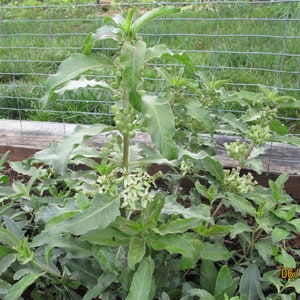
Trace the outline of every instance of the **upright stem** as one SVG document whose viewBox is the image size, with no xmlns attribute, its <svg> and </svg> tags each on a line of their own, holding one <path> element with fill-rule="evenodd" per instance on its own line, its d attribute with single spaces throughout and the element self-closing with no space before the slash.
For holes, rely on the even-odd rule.
<svg viewBox="0 0 300 300">
<path fill-rule="evenodd" d="M 125 133 L 122 134 L 123 138 L 123 153 L 122 168 L 127 174 L 129 162 L 129 145 L 130 141 L 129 134 L 127 131 L 125 135 Z M 123 93 L 123 98 L 122 96 L 123 102 L 123 113 L 127 108 L 128 104 L 128 100 L 126 96 L 125 88 L 124 86 Z M 121 208 L 123 207 L 120 208 L 120 213 L 122 217 L 126 217 L 126 209 L 125 207 Z M 124 118 L 124 126 L 127 127 L 126 118 Z M 122 205 L 122 199 L 121 201 L 121 207 Z"/>
</svg>

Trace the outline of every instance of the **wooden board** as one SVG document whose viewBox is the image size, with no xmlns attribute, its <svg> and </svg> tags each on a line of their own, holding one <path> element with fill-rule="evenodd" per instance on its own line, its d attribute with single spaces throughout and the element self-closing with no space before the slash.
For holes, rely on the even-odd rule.
<svg viewBox="0 0 300 300">
<path fill-rule="evenodd" d="M 45 148 L 50 144 L 58 141 L 66 134 L 71 134 L 75 128 L 77 124 L 70 124 L 43 122 L 7 120 L 0 120 L 0 155 L 3 155 L 7 150 L 11 150 L 9 160 L 23 160 L 33 155 L 37 151 Z M 261 156 L 264 172 L 272 174 L 288 173 L 292 175 L 300 176 L 300 148 L 293 146 L 280 143 L 267 143 L 265 154 Z M 217 135 L 214 137 L 217 144 L 217 153 L 223 163 L 228 167 L 232 167 L 236 166 L 236 162 L 228 157 L 224 147 L 224 143 L 234 141 L 238 137 L 232 137 Z M 100 135 L 88 141 L 88 144 L 96 147 L 100 147 L 106 139 L 105 135 Z M 144 141 L 151 145 L 151 140 L 149 135 L 144 133 L 139 133 L 135 139 L 137 141 Z M 207 137 L 205 134 L 203 137 Z"/>
</svg>

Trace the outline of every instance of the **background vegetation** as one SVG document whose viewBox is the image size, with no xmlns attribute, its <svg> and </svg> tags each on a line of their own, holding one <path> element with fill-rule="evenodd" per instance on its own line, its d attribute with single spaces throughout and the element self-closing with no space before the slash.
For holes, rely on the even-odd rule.
<svg viewBox="0 0 300 300">
<path fill-rule="evenodd" d="M 206 74 L 209 78 L 228 79 L 228 87 L 232 86 L 253 91 L 257 91 L 257 83 L 270 87 L 278 87 L 282 93 L 299 98 L 299 54 L 300 42 L 296 35 L 300 30 L 299 20 L 300 12 L 300 3 L 295 1 L 290 4 L 286 2 L 238 3 L 225 2 L 219 7 L 213 2 L 203 2 L 186 6 L 186 10 L 182 15 L 158 20 L 144 28 L 141 34 L 148 44 L 164 43 L 171 49 L 179 51 L 184 50 L 188 52 L 196 68 Z M 74 122 L 79 123 L 111 122 L 110 105 L 112 101 L 110 95 L 94 89 L 89 89 L 75 95 L 70 93 L 40 112 L 39 100 L 45 92 L 45 81 L 48 75 L 56 72 L 61 61 L 74 52 L 79 51 L 86 33 L 95 31 L 100 25 L 104 15 L 126 11 L 130 2 L 116 1 L 109 11 L 104 11 L 95 5 L 96 1 L 55 0 L 47 1 L 27 0 L 25 1 L 2 1 L 1 13 L 2 19 L 1 25 L 0 56 L 2 60 L 0 67 L 0 118 L 18 118 L 34 120 Z M 299 122 L 299 111 L 295 109 L 280 112 L 280 117 L 289 118 L 290 130 L 294 133 Z M 157 91 L 160 86 L 154 72 L 150 70 L 144 75 Z M 107 48 L 106 52 L 111 58 L 116 50 L 110 42 L 103 42 L 97 47 Z M 142 12 L 156 5 L 149 1 L 140 1 L 139 11 Z M 235 106 L 226 109 L 237 109 Z"/>
</svg>

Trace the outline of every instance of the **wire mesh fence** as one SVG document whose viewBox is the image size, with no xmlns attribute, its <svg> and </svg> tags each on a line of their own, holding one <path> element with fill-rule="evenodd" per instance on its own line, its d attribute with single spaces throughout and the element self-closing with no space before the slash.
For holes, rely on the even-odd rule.
<svg viewBox="0 0 300 300">
<path fill-rule="evenodd" d="M 194 1 L 176 2 L 146 1 L 139 3 L 118 2 L 110 4 L 99 1 L 62 1 L 58 2 L 47 0 L 42 1 L 28 0 L 21 5 L 16 2 L 0 5 L 0 60 L 0 118 L 26 120 L 80 123 L 111 122 L 110 105 L 111 101 L 110 95 L 95 89 L 87 89 L 60 98 L 42 110 L 39 101 L 45 92 L 45 82 L 48 76 L 55 73 L 61 61 L 72 53 L 81 51 L 82 42 L 89 32 L 93 32 L 100 26 L 105 15 L 125 12 L 130 7 L 136 5 L 141 13 L 155 6 L 172 4 L 187 7 L 186 11 L 179 15 L 158 19 L 139 33 L 149 45 L 163 43 L 173 50 L 187 52 L 191 58 L 197 71 L 203 71 L 209 78 L 228 79 L 228 88 L 255 90 L 259 84 L 272 88 L 277 88 L 279 92 L 300 98 L 300 52 L 300 1 Z M 106 42 L 97 47 L 112 58 L 116 49 L 114 44 Z M 298 110 L 293 110 L 281 116 L 299 125 L 300 120 Z M 158 79 L 151 72 L 146 74 L 146 80 L 153 84 L 154 89 Z"/>
</svg>

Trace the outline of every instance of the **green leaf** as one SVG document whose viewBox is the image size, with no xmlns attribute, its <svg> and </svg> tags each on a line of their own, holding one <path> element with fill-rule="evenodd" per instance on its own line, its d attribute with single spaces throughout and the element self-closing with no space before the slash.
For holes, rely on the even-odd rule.
<svg viewBox="0 0 300 300">
<path fill-rule="evenodd" d="M 270 238 L 266 238 L 268 239 L 262 239 L 256 242 L 254 246 L 256 250 L 257 250 L 259 254 L 264 260 L 268 265 L 272 265 L 274 261 L 274 259 L 272 259 L 274 245 Z"/>
<path fill-rule="evenodd" d="M 188 295 L 192 297 L 196 296 L 200 298 L 197 299 L 206 300 L 215 300 L 215 298 L 207 291 L 203 289 L 191 289 L 188 291 Z M 192 298 L 188 298 L 186 299 L 190 299 Z M 181 299 L 183 299 L 182 297 Z"/>
<path fill-rule="evenodd" d="M 128 260 L 128 264 L 129 268 L 133 270 L 135 269 L 135 265 L 140 262 L 143 258 L 145 254 L 146 250 L 146 245 L 144 239 L 137 237 L 132 237 L 130 243 L 129 242 Z"/>
<path fill-rule="evenodd" d="M 200 164 L 203 169 L 203 170 L 208 172 L 214 177 L 215 177 L 218 182 L 222 183 L 224 179 L 224 174 L 223 165 L 219 160 L 217 157 L 207 156 L 201 162 L 200 160 Z"/>
<path fill-rule="evenodd" d="M 275 131 L 277 134 L 282 135 L 286 135 L 288 132 L 288 128 L 281 123 L 278 119 L 273 119 L 275 120 L 271 120 L 269 124 L 270 128 L 270 130 Z"/>
<path fill-rule="evenodd" d="M 151 201 L 148 202 L 146 208 L 143 209 L 141 215 L 141 219 L 140 219 L 143 224 L 151 223 L 156 224 L 160 216 L 160 215 L 165 203 L 165 197 L 163 194 L 159 193 L 157 193 L 154 197 L 153 201 L 149 202 Z"/>
<path fill-rule="evenodd" d="M 17 254 L 13 253 L 9 253 L 11 254 L 8 254 L 0 260 L 0 276 L 3 273 L 15 262 L 17 258 Z"/>
<path fill-rule="evenodd" d="M 193 255 L 193 247 L 189 240 L 182 235 L 179 235 L 171 234 L 169 235 L 161 236 L 157 235 L 152 238 L 151 237 L 150 243 L 151 247 L 156 250 L 161 250 L 165 249 L 172 254 L 179 253 L 187 257 L 192 257 Z"/>
<path fill-rule="evenodd" d="M 240 282 L 239 291 L 241 296 L 246 296 L 248 300 L 258 300 L 259 298 L 259 294 L 258 285 L 261 279 L 259 270 L 256 264 L 251 264 L 244 272 L 241 278 Z"/>
<path fill-rule="evenodd" d="M 151 136 L 152 140 L 155 145 L 159 150 L 163 156 L 170 160 L 176 159 L 178 155 L 178 149 L 176 143 L 172 139 L 175 133 L 175 127 L 174 118 L 171 107 L 167 101 L 161 97 L 157 96 L 144 95 L 142 105 L 142 111 L 148 121 L 148 129 Z"/>
<path fill-rule="evenodd" d="M 279 135 L 275 134 L 270 137 L 270 142 L 279 142 L 293 145 L 299 147 L 300 147 L 300 138 L 296 137 L 297 136 L 286 134 L 288 135 Z"/>
<path fill-rule="evenodd" d="M 231 232 L 231 230 L 232 226 L 229 225 L 225 226 L 219 225 L 215 225 L 213 226 L 208 228 L 201 232 L 203 235 L 208 236 L 225 236 Z"/>
<path fill-rule="evenodd" d="M 133 7 L 128 13 L 126 18 L 124 26 L 125 32 L 128 37 L 133 37 L 134 39 L 134 36 L 131 36 L 132 31 L 131 30 L 131 26 L 133 18 L 133 16 L 137 9 L 137 7 Z"/>
<path fill-rule="evenodd" d="M 20 245 L 20 240 L 10 231 L 2 227 L 0 227 L 0 242 L 5 245 L 7 245 L 14 249 L 17 249 Z"/>
<path fill-rule="evenodd" d="M 115 41 L 120 41 L 121 38 L 120 29 L 112 26 L 106 25 L 104 25 L 97 29 L 97 30 L 91 37 L 93 42 L 95 42 L 97 40 L 102 40 L 111 39 Z"/>
<path fill-rule="evenodd" d="M 205 108 L 201 106 L 200 102 L 197 100 L 190 99 L 190 100 L 185 102 L 184 105 L 185 111 L 186 109 L 186 114 L 190 116 L 194 119 L 201 123 L 210 134 L 213 134 L 214 132 L 215 127 L 212 118 L 208 112 Z"/>
<path fill-rule="evenodd" d="M 191 229 L 197 228 L 198 227 L 202 224 L 202 220 L 199 219 L 194 217 L 195 218 L 183 219 L 178 219 L 167 223 L 162 225 L 157 229 L 154 231 L 163 236 L 164 235 L 178 233 L 183 233 Z"/>
<path fill-rule="evenodd" d="M 123 69 L 123 83 L 125 87 L 127 96 L 132 106 L 140 112 L 142 108 L 142 98 L 139 92 L 138 93 L 138 88 L 142 85 L 143 81 L 140 73 L 143 67 L 143 63 L 146 49 L 146 45 L 143 41 L 139 40 L 133 45 L 129 42 L 127 42 L 123 45 L 120 56 L 120 64 Z"/>
<path fill-rule="evenodd" d="M 300 278 L 297 279 L 291 282 L 286 286 L 288 287 L 293 287 L 295 289 L 296 293 L 300 294 Z"/>
<path fill-rule="evenodd" d="M 226 265 L 223 265 L 219 271 L 217 276 L 215 288 L 215 295 L 216 295 L 223 292 L 229 287 L 232 285 L 233 278 L 229 269 Z M 230 296 L 234 296 L 232 295 L 227 295 Z"/>
<path fill-rule="evenodd" d="M 113 222 L 119 214 L 119 198 L 115 198 L 108 195 L 102 194 L 96 194 L 94 198 L 94 202 L 92 206 L 81 213 L 71 217 L 63 221 L 50 231 L 52 233 L 63 232 L 67 232 L 78 235 L 83 234 L 95 229 L 103 229 Z"/>
<path fill-rule="evenodd" d="M 284 240 L 289 236 L 290 232 L 285 230 L 278 227 L 277 227 L 272 231 L 271 236 L 273 242 L 276 243 L 280 241 Z"/>
<path fill-rule="evenodd" d="M 102 89 L 107 90 L 113 93 L 117 93 L 116 92 L 110 85 L 105 82 L 101 80 L 99 81 L 94 80 L 96 79 L 88 80 L 85 76 L 81 76 L 80 79 L 76 80 L 71 80 L 69 81 L 64 85 L 60 88 L 55 91 L 55 93 L 61 95 L 65 93 L 67 91 L 71 91 L 77 92 L 78 89 L 83 88 L 92 87 L 96 87 Z"/>
<path fill-rule="evenodd" d="M 236 236 L 237 235 L 243 232 L 251 232 L 252 230 L 250 226 L 248 224 L 240 222 L 235 223 L 231 228 L 230 235 L 231 240 L 232 238 L 233 240 Z"/>
<path fill-rule="evenodd" d="M 126 298 L 126 300 L 135 300 L 139 299 L 148 300 L 152 300 L 151 295 L 151 291 L 153 278 L 152 278 L 154 270 L 154 263 L 151 257 L 148 257 L 143 259 L 133 277 L 130 288 L 130 292 Z"/>
<path fill-rule="evenodd" d="M 26 289 L 32 284 L 40 277 L 44 274 L 30 274 L 23 277 L 23 278 L 13 285 L 12 285 L 8 291 L 8 293 L 4 296 L 3 300 L 18 300 Z"/>
<path fill-rule="evenodd" d="M 52 166 L 53 168 L 58 174 L 63 175 L 66 173 L 68 163 L 69 163 L 71 153 L 74 147 L 83 143 L 83 141 L 102 132 L 110 126 L 100 124 L 96 124 L 86 127 L 87 126 L 78 125 L 75 129 L 72 135 L 68 135 L 64 136 L 62 140 L 58 143 L 54 143 L 47 148 L 36 153 L 35 153 L 34 157 L 39 160 L 43 162 L 47 165 Z"/>
<path fill-rule="evenodd" d="M 137 19 L 133 24 L 131 28 L 133 36 L 134 35 L 136 35 L 138 31 L 141 27 L 145 25 L 151 21 L 159 17 L 161 17 L 169 14 L 176 13 L 180 12 L 180 10 L 181 9 L 170 6 L 166 6 L 168 7 L 160 7 L 147 12 Z"/>
<path fill-rule="evenodd" d="M 200 286 L 212 294 L 214 294 L 215 290 L 215 286 L 218 273 L 218 272 L 213 262 L 209 260 L 206 260 L 204 259 L 201 264 L 200 269 Z"/>
<path fill-rule="evenodd" d="M 162 213 L 169 215 L 182 215 L 185 219 L 194 218 L 194 217 L 199 219 L 199 220 L 211 223 L 213 223 L 213 219 L 210 216 L 210 210 L 209 206 L 202 204 L 201 204 L 196 207 L 185 208 L 173 199 L 169 197 L 162 211 Z"/>
<path fill-rule="evenodd" d="M 149 62 L 153 59 L 157 59 L 161 58 L 164 54 L 168 53 L 172 54 L 172 51 L 165 45 L 161 44 L 151 47 L 147 48 L 145 53 L 144 62 L 144 63 L 148 63 Z M 163 69 L 161 68 L 157 68 L 158 72 L 161 72 L 161 75 L 166 76 L 168 76 L 167 72 Z M 168 80 L 170 84 L 171 79 L 169 76 Z"/>
<path fill-rule="evenodd" d="M 75 53 L 77 54 L 73 54 L 68 58 L 62 62 L 56 74 L 49 77 L 46 83 L 47 93 L 42 97 L 41 101 L 44 106 L 47 103 L 49 99 L 52 99 L 55 92 L 59 87 L 70 80 L 91 70 L 95 70 L 96 71 L 104 67 L 113 67 L 114 65 L 113 61 L 101 55 L 97 54 L 83 55 L 85 54 L 79 54 Z"/>
<path fill-rule="evenodd" d="M 296 264 L 295 259 L 282 248 L 281 250 L 281 254 L 275 256 L 275 260 L 279 262 L 281 264 L 286 268 L 295 268 L 296 266 Z"/>
<path fill-rule="evenodd" d="M 241 196 L 236 195 L 232 193 L 226 193 L 226 202 L 233 206 L 234 210 L 243 214 L 248 214 L 254 217 L 255 215 L 256 217 L 256 210 L 247 199 Z"/>
<path fill-rule="evenodd" d="M 116 14 L 115 15 L 109 16 L 105 16 L 103 20 L 103 23 L 106 24 L 109 22 L 113 22 L 119 29 L 125 33 L 125 22 L 126 22 L 123 16 Z"/>
<path fill-rule="evenodd" d="M 0 295 L 2 295 L 7 294 L 7 293 L 11 286 L 11 284 L 1 279 L 0 280 Z"/>
<path fill-rule="evenodd" d="M 289 220 L 289 224 L 291 224 L 295 227 L 297 232 L 300 232 L 300 219 L 294 219 L 290 221 Z"/>
<path fill-rule="evenodd" d="M 89 289 L 94 287 L 98 282 L 99 277 L 100 277 L 103 272 L 98 264 L 97 263 L 96 265 L 94 260 L 82 259 L 71 258 L 65 257 L 63 261 L 63 264 L 72 275 L 72 277 L 76 280 L 73 284 L 79 283 L 75 282 L 77 281 Z"/>
<path fill-rule="evenodd" d="M 115 279 L 115 275 L 113 275 L 108 273 L 104 273 L 99 277 L 98 282 L 98 284 L 88 290 L 84 297 L 83 296 L 82 300 L 92 300 L 98 298 L 101 293 L 112 284 Z"/>
<path fill-rule="evenodd" d="M 227 261 L 231 256 L 231 254 L 226 248 L 222 246 L 217 244 L 213 244 L 206 242 L 204 242 L 201 254 L 201 258 L 204 259 L 214 261 L 219 261 L 223 260 Z"/>
</svg>

